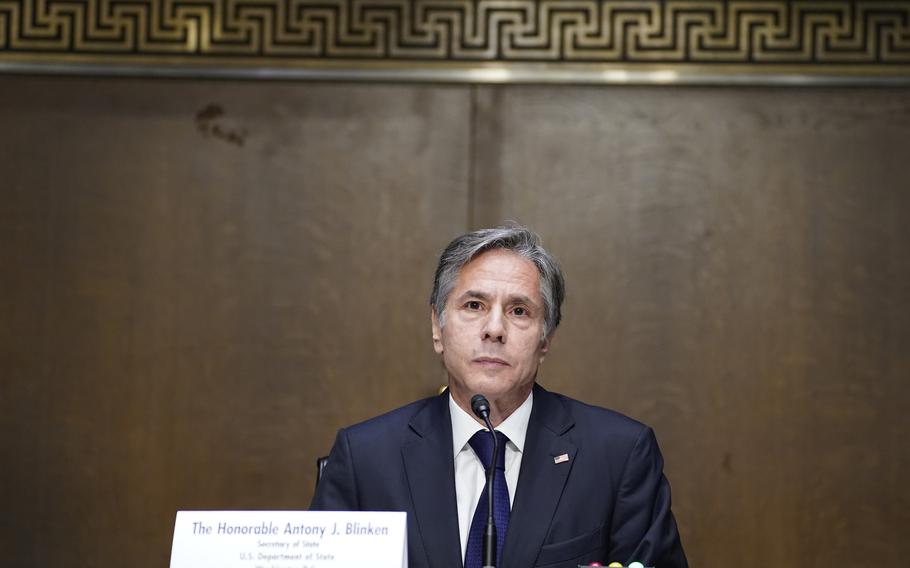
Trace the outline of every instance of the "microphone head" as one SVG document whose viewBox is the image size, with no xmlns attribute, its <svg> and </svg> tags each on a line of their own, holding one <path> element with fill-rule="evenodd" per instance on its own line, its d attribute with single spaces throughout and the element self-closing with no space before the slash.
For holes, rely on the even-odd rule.
<svg viewBox="0 0 910 568">
<path fill-rule="evenodd" d="M 490 408 L 488 400 L 481 394 L 475 394 L 471 400 L 471 409 L 478 418 L 484 419 L 490 414 Z"/>
</svg>

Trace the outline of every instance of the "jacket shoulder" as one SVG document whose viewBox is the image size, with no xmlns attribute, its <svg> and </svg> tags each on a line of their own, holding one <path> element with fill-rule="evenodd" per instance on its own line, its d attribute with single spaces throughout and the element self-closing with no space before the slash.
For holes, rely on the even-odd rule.
<svg viewBox="0 0 910 568">
<path fill-rule="evenodd" d="M 398 442 L 410 432 L 409 425 L 414 417 L 431 407 L 439 404 L 439 397 L 430 397 L 425 399 L 419 400 L 342 429 L 345 434 L 351 442 L 360 445 L 376 444 L 381 442 L 386 443 L 391 441 Z"/>
<path fill-rule="evenodd" d="M 547 393 L 555 398 L 565 409 L 575 422 L 575 427 L 587 435 L 609 437 L 615 442 L 617 439 L 628 440 L 633 443 L 642 436 L 651 431 L 650 427 L 639 421 L 614 410 L 589 404 L 558 393 Z"/>
</svg>

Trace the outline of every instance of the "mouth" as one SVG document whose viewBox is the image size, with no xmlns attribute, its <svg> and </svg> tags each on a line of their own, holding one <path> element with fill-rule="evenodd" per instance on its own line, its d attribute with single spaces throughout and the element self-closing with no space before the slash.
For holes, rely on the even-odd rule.
<svg viewBox="0 0 910 568">
<path fill-rule="evenodd" d="M 494 357 L 480 357 L 473 360 L 473 362 L 484 366 L 499 367 L 504 367 L 511 366 L 507 362 L 501 359 Z"/>
</svg>

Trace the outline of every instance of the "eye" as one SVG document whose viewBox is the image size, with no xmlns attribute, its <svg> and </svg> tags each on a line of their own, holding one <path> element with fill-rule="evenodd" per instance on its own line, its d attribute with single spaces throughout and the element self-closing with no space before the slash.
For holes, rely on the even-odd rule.
<svg viewBox="0 0 910 568">
<path fill-rule="evenodd" d="M 513 309 L 513 313 L 517 316 L 524 316 L 528 315 L 528 313 L 527 309 L 521 306 L 518 306 Z"/>
<path fill-rule="evenodd" d="M 471 300 L 473 301 L 468 301 L 465 305 L 468 309 L 473 310 L 478 310 L 482 307 L 480 302 L 475 300 Z"/>
</svg>

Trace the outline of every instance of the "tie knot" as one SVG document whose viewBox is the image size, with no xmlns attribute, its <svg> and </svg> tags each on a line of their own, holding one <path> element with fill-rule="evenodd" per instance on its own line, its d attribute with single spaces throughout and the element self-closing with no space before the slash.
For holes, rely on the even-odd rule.
<svg viewBox="0 0 910 568">
<path fill-rule="evenodd" d="M 492 438 L 488 430 L 480 430 L 473 435 L 469 441 L 470 445 L 478 456 L 485 469 L 489 469 L 491 463 L 494 446 Z M 505 470 L 505 447 L 508 437 L 501 432 L 495 431 L 499 444 L 499 450 L 497 462 L 497 468 Z"/>
</svg>

